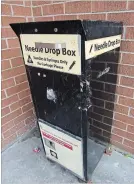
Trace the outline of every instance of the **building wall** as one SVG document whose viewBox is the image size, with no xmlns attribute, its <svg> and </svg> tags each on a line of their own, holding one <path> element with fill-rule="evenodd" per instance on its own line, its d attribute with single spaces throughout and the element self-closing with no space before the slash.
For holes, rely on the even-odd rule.
<svg viewBox="0 0 134 184">
<path fill-rule="evenodd" d="M 16 37 L 9 27 L 10 22 L 39 21 L 71 20 L 80 19 L 98 20 L 121 21 L 123 22 L 124 26 L 118 70 L 118 75 L 116 93 L 116 100 L 114 104 L 114 114 L 112 119 L 108 117 L 104 124 L 109 125 L 109 121 L 112 121 L 111 140 L 112 144 L 126 151 L 134 153 L 134 2 L 128 0 L 120 1 L 83 1 L 77 1 L 72 0 L 68 1 L 32 1 L 32 5 L 30 2 L 16 1 L 18 5 L 14 5 L 10 2 L 2 4 L 2 10 L 3 14 L 2 21 L 2 49 L 3 47 L 2 56 L 2 80 L 3 84 L 7 84 L 2 88 L 3 105 L 2 103 L 3 110 L 2 127 L 2 136 L 4 144 L 10 142 L 18 136 L 19 136 L 18 129 L 13 129 L 17 124 L 20 128 L 20 132 L 23 133 L 28 125 L 26 125 L 26 118 L 34 118 L 34 114 L 26 76 L 17 39 Z M 102 129 L 102 135 L 105 139 L 109 132 L 103 133 L 104 129 Z M 109 106 L 106 106 L 107 110 L 110 111 Z M 28 100 L 22 100 L 21 96 Z M 101 115 L 99 110 L 97 116 Z M 33 121 L 29 122 L 33 126 Z M 22 116 L 21 120 L 18 119 Z"/>
<path fill-rule="evenodd" d="M 34 126 L 35 126 L 35 118 L 32 100 L 31 101 L 31 96 L 27 79 L 26 73 L 23 62 L 18 39 L 8 24 L 12 23 L 33 21 L 31 2 L 24 2 L 20 0 L 18 1 L 2 1 L 2 51 L 1 55 L 2 81 L 2 89 L 1 94 L 2 100 L 1 104 L 2 104 L 1 116 L 2 116 L 1 122 L 2 130 L 2 148 L 5 148 L 8 144 L 13 142 L 23 134 Z"/>
</svg>

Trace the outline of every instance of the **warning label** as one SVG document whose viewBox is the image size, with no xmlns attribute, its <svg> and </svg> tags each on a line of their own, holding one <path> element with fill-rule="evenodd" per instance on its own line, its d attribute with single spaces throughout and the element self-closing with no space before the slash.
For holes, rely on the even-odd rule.
<svg viewBox="0 0 134 184">
<path fill-rule="evenodd" d="M 115 36 L 107 37 L 93 40 L 87 41 L 85 41 L 85 55 L 86 59 L 89 59 L 97 56 L 109 51 L 114 49 L 120 47 L 121 37 L 121 35 L 117 35 Z"/>
<path fill-rule="evenodd" d="M 27 63 L 33 63 L 32 59 L 31 58 L 29 54 L 28 58 Z"/>
<path fill-rule="evenodd" d="M 39 34 L 33 35 L 35 34 L 22 34 L 20 35 L 22 47 L 25 63 L 27 65 L 35 67 L 44 68 L 50 70 L 79 75 L 81 75 L 81 36 L 79 35 L 58 35 L 52 34 L 54 35 L 44 34 L 46 35 Z"/>
<path fill-rule="evenodd" d="M 83 145 L 82 139 L 71 135 L 72 134 L 68 135 L 66 131 L 63 132 L 59 130 L 55 127 L 55 128 L 48 125 L 44 122 L 43 123 L 39 121 L 39 125 L 43 142 L 45 149 L 46 156 L 52 160 L 62 165 L 66 168 L 70 170 L 78 175 L 82 178 L 84 177 L 83 162 L 83 148 L 82 143 Z"/>
<path fill-rule="evenodd" d="M 42 131 L 42 135 L 47 138 L 56 142 L 59 144 L 60 144 L 65 147 L 71 150 L 73 150 L 73 147 L 65 142 L 49 134 L 44 131 Z"/>
</svg>

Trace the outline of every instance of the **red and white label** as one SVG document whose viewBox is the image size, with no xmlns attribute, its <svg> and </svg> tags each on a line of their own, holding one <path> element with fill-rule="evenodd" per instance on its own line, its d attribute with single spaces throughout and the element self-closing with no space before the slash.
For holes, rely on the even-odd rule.
<svg viewBox="0 0 134 184">
<path fill-rule="evenodd" d="M 47 157 L 58 163 L 62 165 L 66 168 L 70 170 L 78 175 L 82 178 L 84 178 L 83 164 L 83 157 L 82 144 L 82 140 L 81 138 L 77 139 L 72 136 L 68 135 L 68 134 L 57 129 L 47 125 L 47 124 L 39 122 L 39 124 L 44 145 L 46 154 Z"/>
<path fill-rule="evenodd" d="M 47 138 L 65 147 L 71 150 L 73 150 L 73 147 L 72 146 L 57 138 L 43 131 L 42 132 L 43 137 Z"/>
</svg>

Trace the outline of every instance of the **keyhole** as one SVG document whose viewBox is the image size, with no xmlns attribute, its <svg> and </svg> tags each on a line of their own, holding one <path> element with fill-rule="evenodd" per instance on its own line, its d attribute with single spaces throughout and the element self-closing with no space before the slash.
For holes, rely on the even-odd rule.
<svg viewBox="0 0 134 184">
<path fill-rule="evenodd" d="M 38 29 L 36 27 L 34 31 L 37 32 L 38 32 Z"/>
<path fill-rule="evenodd" d="M 54 32 L 58 32 L 58 28 L 54 28 Z"/>
</svg>

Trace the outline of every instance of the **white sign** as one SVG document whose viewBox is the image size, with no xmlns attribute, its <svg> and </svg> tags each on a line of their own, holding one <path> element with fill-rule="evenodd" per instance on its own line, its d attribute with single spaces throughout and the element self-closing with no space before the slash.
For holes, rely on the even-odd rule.
<svg viewBox="0 0 134 184">
<path fill-rule="evenodd" d="M 121 35 L 117 35 L 115 36 L 107 37 L 93 40 L 85 41 L 85 56 L 86 60 L 97 56 L 109 51 L 114 49 L 120 47 L 121 39 Z"/>
<path fill-rule="evenodd" d="M 83 165 L 83 160 L 82 141 L 80 137 L 80 140 L 74 138 L 62 132 L 43 123 L 39 122 L 39 124 L 43 141 L 47 157 L 62 165 L 66 168 L 78 175 L 83 179 L 84 178 Z"/>
<path fill-rule="evenodd" d="M 31 66 L 60 72 L 73 74 L 77 75 L 81 75 L 81 36 L 79 35 L 74 35 L 68 34 L 70 35 L 64 34 L 60 35 L 56 34 L 21 34 L 20 36 L 22 47 L 25 64 Z"/>
</svg>

